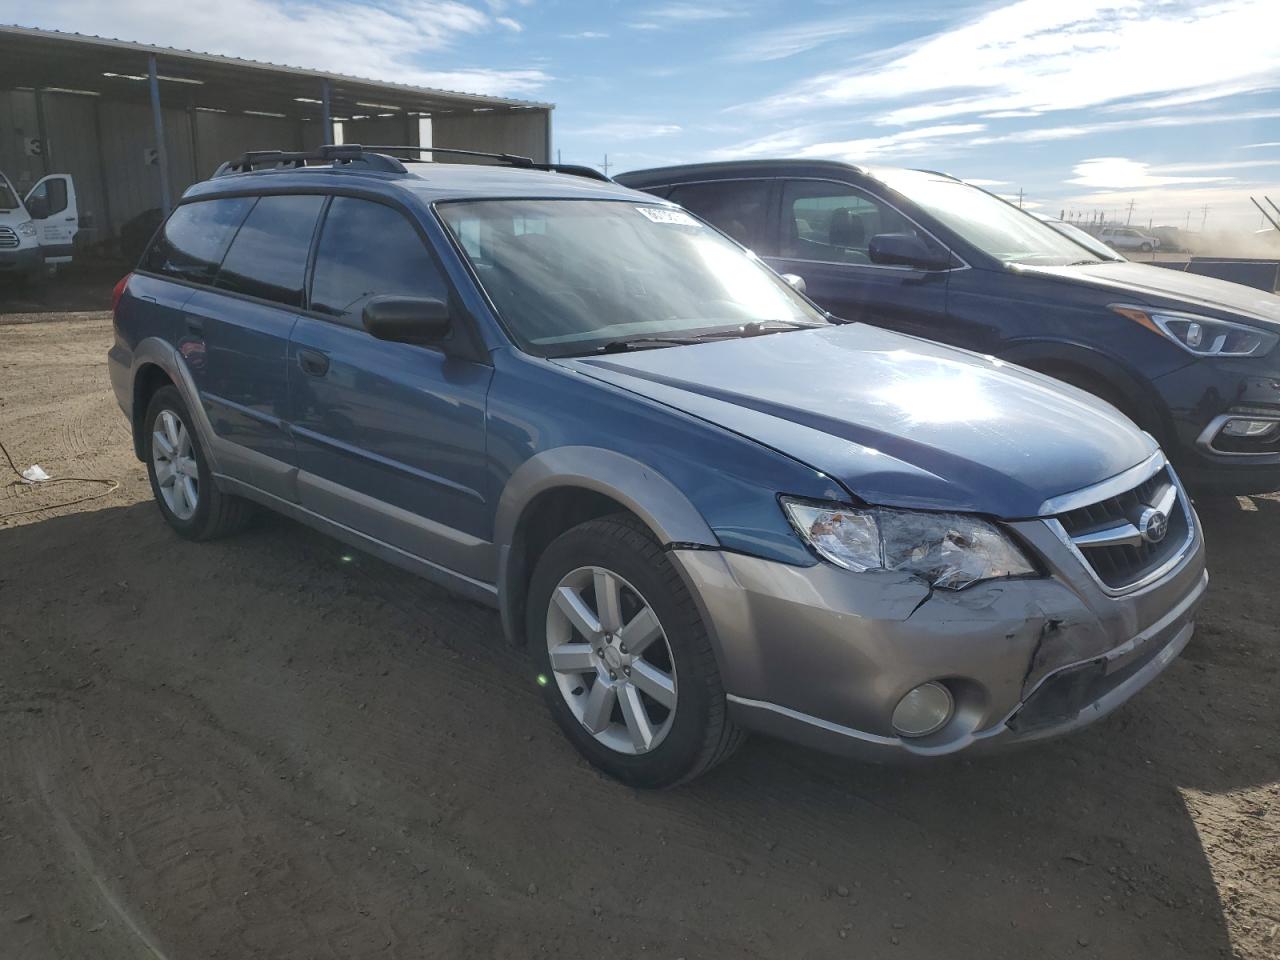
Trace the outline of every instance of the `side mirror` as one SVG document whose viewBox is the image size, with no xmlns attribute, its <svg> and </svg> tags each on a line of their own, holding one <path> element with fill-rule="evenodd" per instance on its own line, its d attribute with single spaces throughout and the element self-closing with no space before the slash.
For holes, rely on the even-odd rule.
<svg viewBox="0 0 1280 960">
<path fill-rule="evenodd" d="M 377 296 L 370 299 L 363 308 L 362 319 L 365 329 L 377 339 L 414 344 L 429 344 L 446 338 L 452 330 L 448 304 L 436 299 L 387 296 Z"/>
<path fill-rule="evenodd" d="M 952 259 L 947 251 L 929 247 L 918 235 L 907 233 L 887 233 L 873 236 L 870 241 L 868 253 L 872 263 L 883 265 L 902 265 L 928 270 L 937 270 L 949 268 Z"/>
<path fill-rule="evenodd" d="M 31 197 L 26 203 L 27 211 L 30 216 L 33 220 L 39 220 L 46 219 L 49 215 L 49 203 L 47 197 L 43 196 Z"/>
<path fill-rule="evenodd" d="M 807 293 L 807 284 L 803 277 L 792 273 L 781 274 L 781 279 L 802 295 Z"/>
</svg>

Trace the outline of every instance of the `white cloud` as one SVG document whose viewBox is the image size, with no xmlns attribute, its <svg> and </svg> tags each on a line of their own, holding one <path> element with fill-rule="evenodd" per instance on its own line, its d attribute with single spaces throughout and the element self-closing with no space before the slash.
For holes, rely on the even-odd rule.
<svg viewBox="0 0 1280 960">
<path fill-rule="evenodd" d="M 516 19 L 504 16 L 494 18 L 497 24 L 515 32 L 521 32 L 524 28 Z"/>
<path fill-rule="evenodd" d="M 942 12 L 914 12 L 895 10 L 882 13 L 859 13 L 848 16 L 809 21 L 779 26 L 745 37 L 733 45 L 727 58 L 732 61 L 751 62 L 769 61 L 787 58 L 851 36 L 862 34 L 882 27 L 912 22 L 924 22 L 942 19 Z"/>
<path fill-rule="evenodd" d="M 893 109 L 875 118 L 879 123 L 907 125 L 975 114 L 1080 109 L 1130 99 L 1204 89 L 1265 90 L 1280 84 L 1280 44 L 1275 42 L 1275 0 L 1076 0 L 1020 0 L 983 14 L 958 27 L 814 77 L 761 103 L 761 109 L 779 111 L 913 98 L 922 102 Z"/>
<path fill-rule="evenodd" d="M 207 52 L 404 83 L 501 95 L 520 95 L 536 91 L 551 79 L 545 72 L 535 69 L 500 70 L 481 67 L 441 71 L 424 69 L 415 61 L 419 55 L 447 50 L 456 40 L 511 25 L 459 0 L 394 0 L 375 6 L 335 3 L 324 0 L 221 0 L 216 4 L 157 3 L 150 0 L 121 0 L 108 4 L 93 0 L 45 0 L 34 7 L 14 0 L 0 0 L 0 20 Z"/>
<path fill-rule="evenodd" d="M 1008 181 L 988 179 L 975 178 L 971 179 L 965 179 L 965 182 L 971 185 L 983 188 L 1008 185 Z"/>
<path fill-rule="evenodd" d="M 700 23 L 734 18 L 744 15 L 740 7 L 727 5 L 718 6 L 710 3 L 673 2 L 638 12 L 639 19 L 627 23 L 630 28 L 640 30 L 662 30 L 688 26 Z"/>
<path fill-rule="evenodd" d="M 1247 122 L 1280 118 L 1280 109 L 1247 111 L 1232 113 L 1213 113 L 1173 114 L 1085 124 L 1027 129 L 974 138 L 967 142 L 967 146 L 983 146 L 995 144 L 1024 143 L 1035 143 L 1076 138 L 1133 129 L 1193 126 L 1233 122 Z"/>
<path fill-rule="evenodd" d="M 1153 173 L 1150 164 L 1125 158 L 1111 157 L 1085 159 L 1074 166 L 1075 178 L 1068 179 L 1068 183 L 1092 187 L 1109 189 L 1124 188 L 1146 188 L 1182 184 L 1220 182 L 1232 179 L 1224 176 L 1210 176 L 1190 177 Z"/>
<path fill-rule="evenodd" d="M 568 129 L 562 132 L 573 136 L 594 138 L 608 140 L 638 140 L 669 136 L 682 132 L 682 127 L 676 124 L 654 122 L 642 120 L 627 120 L 623 119 L 577 128 Z"/>
<path fill-rule="evenodd" d="M 1263 142 L 1243 145 L 1240 149 L 1252 149 L 1265 148 L 1280 147 L 1280 141 L 1276 141 L 1272 142 Z"/>
<path fill-rule="evenodd" d="M 986 128 L 981 124 L 946 124 L 919 128 L 880 136 L 836 141 L 813 142 L 812 138 L 818 128 L 808 127 L 779 132 L 712 152 L 712 156 L 718 159 L 731 159 L 785 155 L 794 157 L 836 159 L 854 163 L 935 152 L 946 140 L 979 132 Z"/>
<path fill-rule="evenodd" d="M 600 31 L 585 30 L 573 33 L 562 34 L 563 39 L 603 39 L 609 37 L 609 33 Z"/>
</svg>

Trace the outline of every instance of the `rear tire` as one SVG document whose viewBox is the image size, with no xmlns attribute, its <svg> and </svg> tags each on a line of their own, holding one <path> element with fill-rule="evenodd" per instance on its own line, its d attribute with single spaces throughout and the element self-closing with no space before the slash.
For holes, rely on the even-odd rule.
<svg viewBox="0 0 1280 960">
<path fill-rule="evenodd" d="M 218 490 L 188 409 L 179 391 L 170 385 L 157 390 L 150 401 L 143 423 L 143 451 L 153 495 L 165 520 L 179 535 L 192 540 L 208 540 L 233 534 L 243 528 L 252 516 L 252 506 L 247 501 Z"/>
<path fill-rule="evenodd" d="M 646 788 L 668 787 L 693 779 L 729 757 L 744 737 L 731 719 L 711 642 L 695 604 L 674 566 L 644 525 L 629 515 L 620 514 L 582 523 L 558 537 L 538 559 L 530 585 L 526 630 L 550 711 L 567 737 L 590 763 L 626 784 Z"/>
</svg>

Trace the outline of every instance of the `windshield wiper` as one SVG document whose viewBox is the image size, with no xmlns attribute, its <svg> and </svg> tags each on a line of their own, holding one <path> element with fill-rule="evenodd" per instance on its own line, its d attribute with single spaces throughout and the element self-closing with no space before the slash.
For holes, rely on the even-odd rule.
<svg viewBox="0 0 1280 960">
<path fill-rule="evenodd" d="M 754 321 L 732 328 L 705 332 L 701 334 L 685 336 L 640 336 L 610 341 L 599 347 L 597 352 L 609 353 L 676 345 L 689 345 L 722 340 L 764 335 L 797 329 L 816 328 L 824 326 L 824 324 L 785 320 Z"/>
</svg>

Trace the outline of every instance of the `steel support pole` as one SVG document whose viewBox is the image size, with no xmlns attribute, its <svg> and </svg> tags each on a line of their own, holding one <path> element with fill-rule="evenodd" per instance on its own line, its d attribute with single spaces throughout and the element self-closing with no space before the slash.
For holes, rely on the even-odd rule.
<svg viewBox="0 0 1280 960">
<path fill-rule="evenodd" d="M 322 80 L 321 93 L 323 144 L 334 144 L 334 131 L 331 107 L 331 84 L 327 78 Z"/>
<path fill-rule="evenodd" d="M 156 55 L 150 54 L 148 60 L 150 95 L 156 142 L 157 157 L 160 173 L 161 205 L 163 213 L 167 216 L 171 210 L 171 197 L 170 193 L 168 159 L 163 118 L 161 108 Z"/>
</svg>

